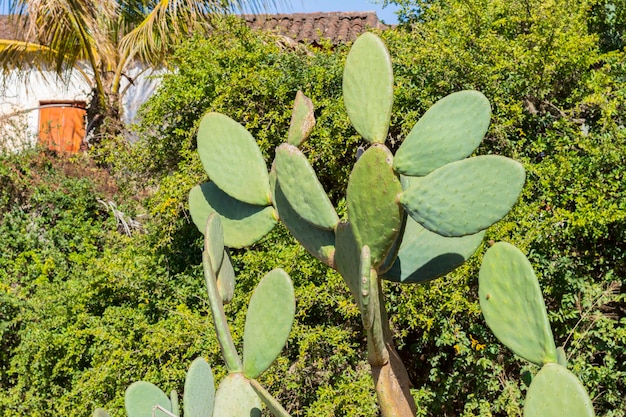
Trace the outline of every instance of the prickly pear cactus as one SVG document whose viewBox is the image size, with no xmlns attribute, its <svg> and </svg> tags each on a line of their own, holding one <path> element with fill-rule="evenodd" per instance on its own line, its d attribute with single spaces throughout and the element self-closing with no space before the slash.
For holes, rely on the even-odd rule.
<svg viewBox="0 0 626 417">
<path fill-rule="evenodd" d="M 388 381 L 374 381 L 382 387 L 378 392 L 383 415 L 409 415 L 415 412 L 408 386 L 408 376 L 396 375 L 404 366 L 388 364 L 393 356 L 380 279 L 406 283 L 425 282 L 446 274 L 465 262 L 481 244 L 485 229 L 504 217 L 516 202 L 525 181 L 525 171 L 519 163 L 501 156 L 471 156 L 488 130 L 491 113 L 488 98 L 476 91 L 461 91 L 443 98 L 423 115 L 394 155 L 386 145 L 393 104 L 393 74 L 390 56 L 383 41 L 372 33 L 365 33 L 356 40 L 347 56 L 343 77 L 344 104 L 351 123 L 369 146 L 360 156 L 350 176 L 346 195 L 347 219 L 341 220 L 307 158 L 299 148 L 314 126 L 313 105 L 302 93 L 298 93 L 285 143 L 277 148 L 273 163 L 266 165 L 251 134 L 241 125 L 226 116 L 210 113 L 203 117 L 198 133 L 198 152 L 210 181 L 190 190 L 189 205 L 194 222 L 206 237 L 205 224 L 210 216 L 219 216 L 223 225 L 225 245 L 238 248 L 254 243 L 270 231 L 280 219 L 308 252 L 340 273 L 350 289 L 361 312 L 368 337 L 368 356 L 375 375 L 383 375 Z M 264 341 L 253 330 L 264 324 L 255 322 L 249 326 L 252 342 L 244 341 L 244 360 L 242 364 L 228 340 L 222 340 L 226 361 L 231 372 L 242 372 L 247 378 L 255 378 L 275 356 L 269 354 L 284 340 Z M 408 399 L 403 405 L 396 402 L 395 397 Z"/>
<path fill-rule="evenodd" d="M 224 229 L 217 213 L 208 213 L 204 230 L 205 242 L 203 254 L 203 265 L 208 294 L 216 332 L 229 373 L 222 381 L 216 391 L 211 366 L 201 357 L 193 361 L 187 373 L 184 388 L 183 401 L 185 417 L 223 417 L 260 416 L 264 403 L 276 417 L 290 416 L 256 380 L 272 363 L 279 355 L 289 336 L 295 315 L 295 296 L 290 277 L 282 269 L 274 269 L 262 278 L 252 295 L 245 323 L 242 361 L 234 345 L 224 313 L 223 303 L 229 301 L 234 290 L 235 278 L 228 254 L 224 247 Z M 150 382 L 138 381 L 128 387 L 125 397 L 125 406 L 128 417 L 179 417 L 178 396 L 174 390 L 169 397 Z M 95 415 L 106 417 L 105 410 L 97 410 Z"/>
<path fill-rule="evenodd" d="M 512 245 L 504 242 L 497 242 L 485 254 L 479 275 L 479 296 L 481 308 L 486 322 L 499 340 L 517 355 L 542 367 L 530 384 L 524 407 L 524 417 L 593 417 L 594 413 L 591 401 L 584 387 L 575 375 L 566 368 L 567 362 L 563 348 L 556 349 L 547 315 L 545 305 L 538 281 L 528 260 L 522 252 Z"/>
<path fill-rule="evenodd" d="M 479 298 L 482 312 L 488 325 L 496 337 L 517 355 L 540 366 L 557 361 L 557 352 L 539 283 L 529 262 L 521 251 L 510 244 L 503 242 L 498 242 L 489 249 L 483 259 L 479 275 Z"/>
<path fill-rule="evenodd" d="M 428 110 L 416 124 L 395 155 L 385 146 L 393 102 L 393 77 L 391 59 L 384 43 L 374 34 L 366 33 L 359 37 L 348 54 L 343 79 L 344 101 L 348 115 L 355 128 L 371 145 L 358 160 L 350 177 L 347 194 L 348 221 L 357 256 L 363 246 L 369 246 L 372 256 L 372 264 L 381 278 L 406 283 L 427 281 L 445 274 L 462 264 L 480 246 L 484 230 L 507 214 L 518 198 L 525 179 L 524 169 L 518 162 L 499 156 L 467 157 L 474 152 L 488 129 L 491 112 L 488 100 L 478 91 L 461 91 L 443 98 Z M 210 180 L 190 192 L 190 210 L 195 223 L 203 230 L 208 213 L 217 212 L 223 220 L 226 246 L 243 247 L 265 236 L 279 218 L 312 255 L 340 271 L 358 269 L 341 263 L 356 263 L 343 253 L 336 245 L 340 232 L 339 218 L 306 157 L 298 148 L 310 133 L 314 124 L 312 104 L 300 91 L 295 100 L 292 122 L 286 142 L 278 148 L 269 176 L 252 136 L 239 124 L 225 116 L 209 113 L 202 120 L 198 134 L 198 150 Z"/>
</svg>

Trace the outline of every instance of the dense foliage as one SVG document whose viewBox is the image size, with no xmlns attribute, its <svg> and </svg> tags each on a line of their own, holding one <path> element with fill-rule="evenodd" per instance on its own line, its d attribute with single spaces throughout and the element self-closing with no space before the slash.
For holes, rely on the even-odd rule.
<svg viewBox="0 0 626 417">
<path fill-rule="evenodd" d="M 121 417 L 123 389 L 133 380 L 150 380 L 165 390 L 182 387 L 185 368 L 200 353 L 216 366 L 218 380 L 224 373 L 207 312 L 200 269 L 200 238 L 185 209 L 187 190 L 205 178 L 194 154 L 196 120 L 206 111 L 220 111 L 243 123 L 256 136 L 266 157 L 285 136 L 296 91 L 300 89 L 314 101 L 318 123 L 305 151 L 341 212 L 345 185 L 360 140 L 349 124 L 341 99 L 341 73 L 346 48 L 292 46 L 275 37 L 255 34 L 242 27 L 235 32 L 224 29 L 209 39 L 191 39 L 173 59 L 179 71 L 165 77 L 161 90 L 146 107 L 138 145 L 128 151 L 112 146 L 107 150 L 114 179 L 81 158 L 72 161 L 35 153 L 0 158 L 0 348 L 0 416 L 88 415 L 98 405 Z M 523 162 L 529 174 L 523 197 L 513 212 L 488 233 L 488 239 L 510 241 L 529 255 L 544 290 L 557 345 L 564 345 L 572 368 L 590 391 L 598 416 L 626 416 L 626 289 L 625 285 L 626 180 L 622 171 L 626 157 L 626 61 L 623 50 L 609 51 L 592 26 L 587 3 L 576 1 L 460 1 L 428 2 L 412 25 L 382 33 L 392 55 L 397 86 L 390 140 L 396 147 L 422 113 L 439 98 L 458 89 L 473 88 L 485 93 L 493 105 L 493 124 L 479 153 L 502 153 Z M 236 339 L 241 337 L 248 295 L 260 277 L 275 266 L 285 267 L 295 281 L 298 319 L 283 355 L 262 381 L 293 415 L 376 415 L 376 411 L 358 314 L 340 278 L 309 257 L 280 227 L 252 248 L 232 253 L 239 280 L 235 298 L 227 308 Z M 479 254 L 456 272 L 424 286 L 385 285 L 389 311 L 401 354 L 409 370 L 420 415 L 519 416 L 528 378 L 537 369 L 516 358 L 496 341 L 483 322 L 476 297 Z M 125 237 L 120 219 L 142 218 L 143 230 Z M 97 200 L 119 202 L 117 215 Z M 405 2 L 410 7 L 427 2 Z"/>
</svg>

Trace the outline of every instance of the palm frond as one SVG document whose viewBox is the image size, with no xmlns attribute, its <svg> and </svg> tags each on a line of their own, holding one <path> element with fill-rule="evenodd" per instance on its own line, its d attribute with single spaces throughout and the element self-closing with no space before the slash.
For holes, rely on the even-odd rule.
<svg viewBox="0 0 626 417">
<path fill-rule="evenodd" d="M 56 59 L 57 52 L 54 50 L 45 46 L 24 41 L 4 39 L 0 39 L 0 64 L 5 73 L 15 69 L 21 70 L 28 68 L 36 68 L 40 70 L 46 70 L 50 61 Z"/>
<path fill-rule="evenodd" d="M 0 62 L 2 65 L 2 71 L 6 74 L 10 73 L 27 75 L 29 69 L 39 70 L 44 78 L 50 67 L 50 62 L 56 60 L 55 56 L 59 53 L 58 52 L 46 46 L 24 41 L 0 39 Z M 88 82 L 92 82 L 92 77 L 79 65 L 66 69 L 76 71 Z M 56 73 L 60 78 L 71 75 L 69 70 L 62 73 Z"/>
<path fill-rule="evenodd" d="M 269 12 L 279 4 L 285 4 L 286 0 L 251 0 L 247 1 L 237 0 L 204 0 L 200 1 L 188 0 L 154 0 L 150 1 L 136 2 L 134 7 L 130 7 L 129 2 L 122 2 L 128 5 L 127 10 L 130 16 L 136 17 L 144 13 L 144 18 L 120 41 L 120 49 L 126 52 L 130 58 L 137 56 L 141 60 L 154 65 L 162 63 L 169 48 L 175 45 L 186 38 L 196 34 L 207 35 L 211 24 L 211 20 L 217 16 L 234 13 L 248 13 Z"/>
</svg>

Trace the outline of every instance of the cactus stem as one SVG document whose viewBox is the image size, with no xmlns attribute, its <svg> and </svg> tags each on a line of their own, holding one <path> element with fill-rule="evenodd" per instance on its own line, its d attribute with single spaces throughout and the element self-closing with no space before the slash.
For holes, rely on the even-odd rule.
<svg viewBox="0 0 626 417">
<path fill-rule="evenodd" d="M 249 379 L 250 385 L 255 392 L 271 412 L 274 417 L 290 417 L 290 415 L 271 394 L 267 392 L 263 386 L 255 379 Z"/>
<path fill-rule="evenodd" d="M 384 309 L 384 301 L 382 295 L 381 283 L 375 270 L 371 268 L 370 273 L 371 286 L 369 284 L 370 292 L 370 298 L 373 302 L 368 307 L 364 307 L 363 315 L 364 321 L 367 315 L 373 316 L 368 321 L 372 324 L 367 328 L 368 352 L 368 357 L 369 361 L 372 366 L 382 366 L 388 363 L 389 357 L 386 345 L 385 330 L 383 326 L 383 321 L 381 316 L 386 316 Z"/>
<path fill-rule="evenodd" d="M 207 241 L 209 234 L 205 232 L 205 249 L 202 254 L 204 275 L 215 329 L 222 351 L 226 366 L 230 373 L 243 371 L 243 365 L 234 345 L 225 315 L 222 300 L 217 287 L 216 275 L 210 263 L 209 253 L 206 249 Z M 210 220 L 214 214 L 212 214 L 207 221 L 208 225 Z"/>
<path fill-rule="evenodd" d="M 172 413 L 161 406 L 159 405 L 155 405 L 152 410 L 152 415 L 154 416 L 157 410 L 165 414 L 170 417 L 178 417 L 178 415 L 173 413 Z"/>
</svg>

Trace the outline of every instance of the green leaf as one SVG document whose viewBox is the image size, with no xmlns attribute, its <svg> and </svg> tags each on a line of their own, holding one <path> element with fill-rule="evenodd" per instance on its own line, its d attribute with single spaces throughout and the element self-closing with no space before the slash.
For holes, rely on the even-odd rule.
<svg viewBox="0 0 626 417">
<path fill-rule="evenodd" d="M 214 212 L 219 214 L 224 233 L 224 245 L 233 248 L 241 248 L 251 245 L 269 233 L 276 223 L 277 215 L 272 206 L 258 206 L 247 204 L 232 198 L 222 191 L 213 182 L 209 182 L 193 187 L 189 195 L 189 206 L 192 219 L 200 231 L 204 233 L 204 226 L 210 213 Z"/>
<path fill-rule="evenodd" d="M 459 237 L 445 237 L 428 230 L 410 218 L 408 218 L 404 234 L 397 257 L 389 270 L 385 272 L 382 278 L 392 281 L 407 283 L 423 283 L 442 276 L 454 270 L 472 256 L 481 243 L 485 234 L 484 230 L 476 234 Z"/>
<path fill-rule="evenodd" d="M 332 204 L 307 159 L 297 147 L 289 144 L 283 144 L 276 149 L 275 166 L 278 182 L 283 193 L 289 203 L 296 213 L 305 220 L 318 227 L 329 230 L 333 230 L 339 220 Z"/>
<path fill-rule="evenodd" d="M 183 399 L 184 405 L 184 417 L 212 417 L 215 395 L 215 387 L 213 373 L 210 366 L 203 357 L 198 357 L 191 364 L 186 376 Z"/>
<path fill-rule="evenodd" d="M 300 91 L 298 91 L 295 100 L 289 129 L 287 142 L 290 144 L 298 147 L 306 140 L 312 131 L 315 125 L 314 109 L 312 101 Z"/>
<path fill-rule="evenodd" d="M 215 395 L 214 415 L 217 417 L 261 417 L 261 410 L 262 404 L 258 396 L 251 387 L 249 382 L 241 373 L 234 373 L 226 376 L 221 382 Z"/>
<path fill-rule="evenodd" d="M 249 378 L 256 378 L 269 367 L 274 360 L 278 357 L 286 342 L 292 327 L 295 313 L 295 299 L 293 286 L 288 274 L 281 269 L 273 269 L 262 279 L 252 295 L 248 310 L 244 329 L 243 358 L 244 374 Z"/>
<path fill-rule="evenodd" d="M 353 44 L 347 57 L 343 75 L 343 89 L 344 101 L 348 115 L 352 124 L 360 135 L 370 143 L 384 143 L 386 139 L 390 121 L 393 101 L 393 74 L 391 60 L 385 44 L 379 37 L 372 33 L 366 32 L 360 36 Z"/>
<path fill-rule="evenodd" d="M 395 154 L 394 163 L 394 169 L 399 173 L 411 176 L 423 176 L 448 163 L 463 159 L 471 154 L 479 145 L 487 131 L 490 122 L 491 112 L 489 101 L 483 94 L 476 91 L 461 91 L 449 95 L 438 101 L 421 117 Z"/>
<path fill-rule="evenodd" d="M 510 158 L 489 155 L 471 158 L 448 164 L 434 171 L 407 189 L 400 197 L 400 201 L 412 218 L 431 231 L 447 237 L 462 236 L 476 233 L 487 228 L 504 217 L 511 209 L 516 202 L 524 184 L 525 174 L 523 166 Z"/>
<path fill-rule="evenodd" d="M 153 411 L 157 405 L 170 412 L 172 411 L 170 400 L 166 394 L 153 384 L 145 381 L 136 381 L 127 388 L 125 395 L 125 408 L 128 417 L 169 417 L 167 414 L 159 410 Z"/>
<path fill-rule="evenodd" d="M 592 402 L 584 387 L 574 374 L 557 363 L 547 363 L 534 377 L 528 390 L 525 402 L 523 416 L 528 417 L 591 417 L 595 416 Z"/>
<path fill-rule="evenodd" d="M 375 144 L 366 150 L 356 163 L 349 178 L 346 201 L 347 200 L 348 219 L 354 229 L 354 234 L 359 247 L 369 246 L 371 253 L 373 267 L 375 268 L 383 261 L 390 250 L 401 228 L 403 212 L 402 206 L 397 203 L 398 195 L 403 191 L 400 182 L 392 168 L 393 154 L 383 145 Z"/>
<path fill-rule="evenodd" d="M 513 245 L 503 242 L 498 242 L 489 249 L 485 255 L 479 274 L 479 299 L 484 318 L 495 336 L 517 355 L 540 366 L 547 363 L 557 361 L 557 353 L 541 290 L 537 279 L 529 262 L 522 252 Z"/>
<path fill-rule="evenodd" d="M 229 117 L 218 113 L 208 113 L 203 117 L 198 130 L 198 152 L 203 166 L 211 181 L 217 184 L 219 188 L 233 198 L 249 204 L 264 206 L 270 204 L 270 197 L 269 178 L 266 165 L 256 141 L 244 127 Z"/>
</svg>

